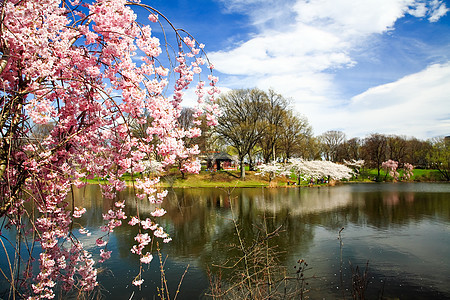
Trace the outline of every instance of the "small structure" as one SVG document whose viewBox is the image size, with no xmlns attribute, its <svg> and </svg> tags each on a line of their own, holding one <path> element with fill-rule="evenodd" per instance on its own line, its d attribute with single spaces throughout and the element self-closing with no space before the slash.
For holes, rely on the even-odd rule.
<svg viewBox="0 0 450 300">
<path fill-rule="evenodd" d="M 207 159 L 207 165 L 208 169 L 213 169 L 218 171 L 223 169 L 224 170 L 235 170 L 237 169 L 232 157 L 228 154 L 225 152 L 218 152 L 220 153 L 215 153 L 212 157 Z"/>
</svg>

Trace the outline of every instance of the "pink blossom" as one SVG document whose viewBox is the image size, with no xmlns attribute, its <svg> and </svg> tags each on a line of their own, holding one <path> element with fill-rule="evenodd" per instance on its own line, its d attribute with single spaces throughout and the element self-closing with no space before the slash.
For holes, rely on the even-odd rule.
<svg viewBox="0 0 450 300">
<path fill-rule="evenodd" d="M 125 204 L 123 203 L 126 201 L 117 201 L 116 203 L 115 201 L 115 206 L 118 208 L 125 208 Z"/>
<path fill-rule="evenodd" d="M 158 67 L 154 69 L 156 70 L 155 71 L 158 75 L 163 76 L 167 76 L 169 71 L 168 69 L 162 67 Z"/>
<path fill-rule="evenodd" d="M 208 93 L 212 101 L 218 93 L 216 76 L 208 77 L 212 88 L 207 91 L 201 78 L 202 68 L 207 62 L 203 55 L 204 46 L 182 31 L 175 31 L 175 38 L 182 42 L 175 55 L 167 52 L 175 66 L 165 64 L 166 60 L 158 58 L 164 50 L 158 38 L 153 36 L 152 27 L 139 22 L 133 7 L 137 6 L 139 1 L 91 1 L 79 6 L 80 0 L 67 1 L 4 1 L 2 8 L 2 43 L 8 47 L 8 58 L 0 73 L 4 102 L 0 107 L 4 113 L 4 123 L 19 129 L 0 141 L 1 145 L 10 152 L 10 161 L 0 181 L 0 189 L 8 192 L 12 185 L 32 195 L 27 201 L 33 201 L 31 206 L 22 199 L 15 201 L 8 212 L 11 226 L 25 236 L 25 230 L 19 221 L 21 214 L 31 214 L 30 207 L 36 208 L 38 216 L 30 230 L 37 239 L 27 239 L 38 243 L 44 255 L 39 260 L 39 273 L 33 278 L 14 278 L 25 284 L 22 289 L 31 291 L 34 298 L 53 298 L 55 282 L 61 282 L 61 289 L 65 291 L 75 288 L 81 292 L 90 291 L 97 286 L 97 271 L 92 255 L 72 234 L 79 228 L 76 219 L 81 218 L 88 208 L 76 207 L 71 212 L 69 204 L 73 190 L 85 186 L 88 179 L 100 179 L 101 196 L 107 199 L 117 199 L 117 193 L 126 189 L 126 183 L 122 176 L 127 172 L 143 172 L 143 179 L 136 180 L 136 202 L 147 197 L 150 202 L 161 203 L 168 193 L 158 189 L 159 177 L 168 166 L 181 164 L 188 172 L 197 172 L 199 166 L 195 157 L 200 152 L 196 146 L 186 146 L 185 139 L 197 137 L 201 132 L 197 126 L 180 130 L 177 122 L 187 90 L 194 89 L 199 104 Z M 111 232 L 127 218 L 124 201 L 117 201 L 103 216 L 104 222 L 100 228 L 106 232 Z M 161 227 L 148 219 L 142 222 L 134 216 L 129 223 L 151 231 L 166 242 L 170 239 Z M 209 124 L 214 124 L 218 110 L 212 106 L 206 110 L 198 109 L 195 115 L 197 125 L 205 115 Z M 150 241 L 149 233 L 140 233 L 136 237 L 137 244 L 131 250 L 139 256 Z M 31 124 L 49 124 L 51 129 L 36 141 L 32 136 Z M 132 130 L 132 124 L 149 124 L 144 138 Z M 168 72 L 176 73 L 173 91 L 168 91 Z M 142 161 L 153 161 L 156 153 L 160 159 L 158 168 L 151 168 Z M 111 252 L 104 249 L 100 250 L 101 262 L 110 257 Z M 23 108 L 13 101 L 18 95 L 23 95 Z M 147 19 L 151 22 L 158 22 L 158 15 L 150 13 Z M 95 243 L 104 248 L 108 243 L 99 237 Z M 162 216 L 166 210 L 158 209 L 151 215 Z M 79 233 L 89 235 L 87 228 L 80 228 Z M 19 137 L 22 143 L 10 143 Z M 139 202 L 137 206 L 126 208 L 139 210 Z M 147 253 L 143 262 L 151 260 Z M 21 122 L 28 117 L 32 122 Z M 142 284 L 140 277 L 134 283 Z M 151 122 L 145 113 L 150 112 Z M 165 94 L 175 95 L 169 99 Z M 138 60 L 138 54 L 145 56 Z"/>
<path fill-rule="evenodd" d="M 133 238 L 140 244 L 144 245 L 148 245 L 150 243 L 151 239 L 147 233 L 143 234 L 139 234 L 135 236 L 137 237 Z"/>
<path fill-rule="evenodd" d="M 165 213 L 166 215 L 166 211 L 164 209 L 160 208 L 154 208 L 156 209 L 152 212 L 151 213 L 152 216 L 156 217 L 160 217 L 164 215 Z"/>
<path fill-rule="evenodd" d="M 111 257 L 111 255 L 112 251 L 105 251 L 102 249 L 100 249 L 100 255 L 102 259 L 98 262 L 103 262 Z"/>
<path fill-rule="evenodd" d="M 158 20 L 158 16 L 156 14 L 152 13 L 148 16 L 148 18 L 151 22 L 155 22 L 155 24 Z"/>
<path fill-rule="evenodd" d="M 81 234 L 86 234 L 87 236 L 91 236 L 91 233 L 89 232 L 90 231 L 84 228 L 80 228 L 79 231 Z"/>
<path fill-rule="evenodd" d="M 133 226 L 137 224 L 139 224 L 140 221 L 137 217 L 133 216 L 132 219 L 127 223 L 132 226 Z"/>
<path fill-rule="evenodd" d="M 150 229 L 153 223 L 149 218 L 145 218 L 147 219 L 143 221 L 141 221 L 142 228 L 145 229 Z"/>
<path fill-rule="evenodd" d="M 75 212 L 74 210 L 73 217 L 76 218 L 80 218 L 86 211 L 86 209 L 85 208 L 81 208 L 81 209 L 77 207 L 75 207 Z"/>
<path fill-rule="evenodd" d="M 145 255 L 140 258 L 140 261 L 143 263 L 148 264 L 152 261 L 153 257 L 148 251 Z"/>
<path fill-rule="evenodd" d="M 134 284 L 132 285 L 139 286 L 144 282 L 144 279 L 139 279 L 141 280 L 134 280 L 132 283 Z"/>
<path fill-rule="evenodd" d="M 133 245 L 131 249 L 129 250 L 134 254 L 141 255 L 143 247 L 138 246 L 140 247 L 136 246 L 138 245 Z"/>
<path fill-rule="evenodd" d="M 389 160 L 382 163 L 382 168 L 386 170 L 389 174 L 390 176 L 394 178 L 394 180 L 397 180 L 398 178 L 399 173 L 397 171 L 398 166 L 398 162 L 397 161 Z"/>
<path fill-rule="evenodd" d="M 165 190 L 159 193 L 157 193 L 157 199 L 162 202 L 163 199 L 167 196 L 168 192 L 169 191 Z"/>
<path fill-rule="evenodd" d="M 102 247 L 106 246 L 107 245 L 107 241 L 105 241 L 101 238 L 97 239 L 96 242 L 97 246 Z"/>
<path fill-rule="evenodd" d="M 157 237 L 164 239 L 168 237 L 167 233 L 165 233 L 163 228 L 162 227 L 158 227 L 154 232 L 154 235 Z"/>
</svg>

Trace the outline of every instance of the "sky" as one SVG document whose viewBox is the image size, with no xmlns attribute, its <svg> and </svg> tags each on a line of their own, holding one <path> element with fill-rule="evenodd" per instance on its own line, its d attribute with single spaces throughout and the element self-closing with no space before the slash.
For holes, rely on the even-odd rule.
<svg viewBox="0 0 450 300">
<path fill-rule="evenodd" d="M 240 88 L 259 88 L 266 91 L 271 89 L 291 100 L 291 107 L 295 112 L 306 116 L 316 136 L 330 130 L 344 131 L 348 138 L 358 137 L 362 138 L 372 133 L 391 134 L 422 139 L 450 135 L 450 1 L 432 0 L 213 0 L 141 0 L 160 11 L 171 20 L 176 27 L 184 28 L 200 42 L 205 44 L 209 59 L 214 64 L 222 92 Z"/>
</svg>

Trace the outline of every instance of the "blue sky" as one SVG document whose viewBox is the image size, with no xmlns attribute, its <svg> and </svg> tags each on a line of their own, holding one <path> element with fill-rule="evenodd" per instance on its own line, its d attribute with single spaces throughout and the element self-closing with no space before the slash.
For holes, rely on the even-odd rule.
<svg viewBox="0 0 450 300">
<path fill-rule="evenodd" d="M 292 100 L 293 110 L 307 117 L 317 136 L 328 130 L 340 130 L 346 133 L 348 138 L 365 136 L 371 133 L 395 134 L 424 139 L 450 134 L 450 2 L 439 0 L 281 0 L 274 1 L 257 0 L 142 0 L 170 18 L 176 27 L 184 28 L 200 42 L 206 44 L 205 50 L 216 68 L 222 90 L 257 87 L 264 90 L 271 88 Z"/>
</svg>

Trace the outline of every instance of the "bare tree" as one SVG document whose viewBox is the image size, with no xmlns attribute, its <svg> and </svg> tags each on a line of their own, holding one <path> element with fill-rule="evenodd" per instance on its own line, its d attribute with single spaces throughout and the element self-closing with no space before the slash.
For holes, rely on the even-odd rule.
<svg viewBox="0 0 450 300">
<path fill-rule="evenodd" d="M 236 149 L 241 169 L 241 179 L 245 178 L 244 158 L 260 139 L 265 130 L 263 115 L 267 106 L 267 94 L 258 89 L 240 89 L 231 91 L 219 98 L 218 103 L 222 109 L 222 114 L 218 119 L 218 124 L 214 129 L 218 136 Z"/>
<path fill-rule="evenodd" d="M 377 177 L 380 178 L 380 172 L 382 163 L 387 159 L 387 137 L 384 135 L 375 133 L 365 138 L 364 143 L 362 147 L 363 153 L 363 157 L 369 167 L 377 168 Z"/>
<path fill-rule="evenodd" d="M 305 158 L 309 158 L 310 156 L 311 149 L 312 129 L 308 122 L 307 118 L 303 116 L 295 114 L 291 111 L 288 111 L 284 116 L 282 125 L 282 129 L 278 141 L 278 146 L 282 152 L 282 155 L 285 160 L 288 160 L 292 157 L 297 156 Z"/>
<path fill-rule="evenodd" d="M 281 134 L 283 130 L 283 122 L 288 110 L 288 103 L 290 102 L 281 95 L 276 93 L 272 90 L 269 90 L 268 95 L 267 109 L 265 110 L 264 119 L 266 123 L 264 132 L 262 137 L 259 142 L 259 146 L 261 147 L 262 156 L 265 163 L 276 160 L 276 146 Z"/>
<path fill-rule="evenodd" d="M 333 130 L 323 133 L 319 138 L 322 148 L 322 153 L 324 157 L 326 160 L 335 162 L 337 161 L 338 151 L 339 147 L 346 141 L 346 135 L 342 131 L 338 131 Z"/>
<path fill-rule="evenodd" d="M 428 168 L 430 165 L 429 155 L 432 151 L 432 145 L 431 141 L 421 141 L 416 138 L 412 138 L 407 141 L 407 150 L 406 161 L 410 163 L 416 167 L 414 168 Z"/>
<path fill-rule="evenodd" d="M 336 161 L 341 162 L 345 160 L 349 161 L 353 159 L 357 160 L 361 159 L 361 140 L 358 138 L 353 138 L 346 141 L 338 147 Z"/>
<path fill-rule="evenodd" d="M 387 138 L 388 148 L 388 157 L 391 159 L 396 161 L 400 163 L 405 163 L 407 146 L 407 137 L 392 135 Z"/>
</svg>

